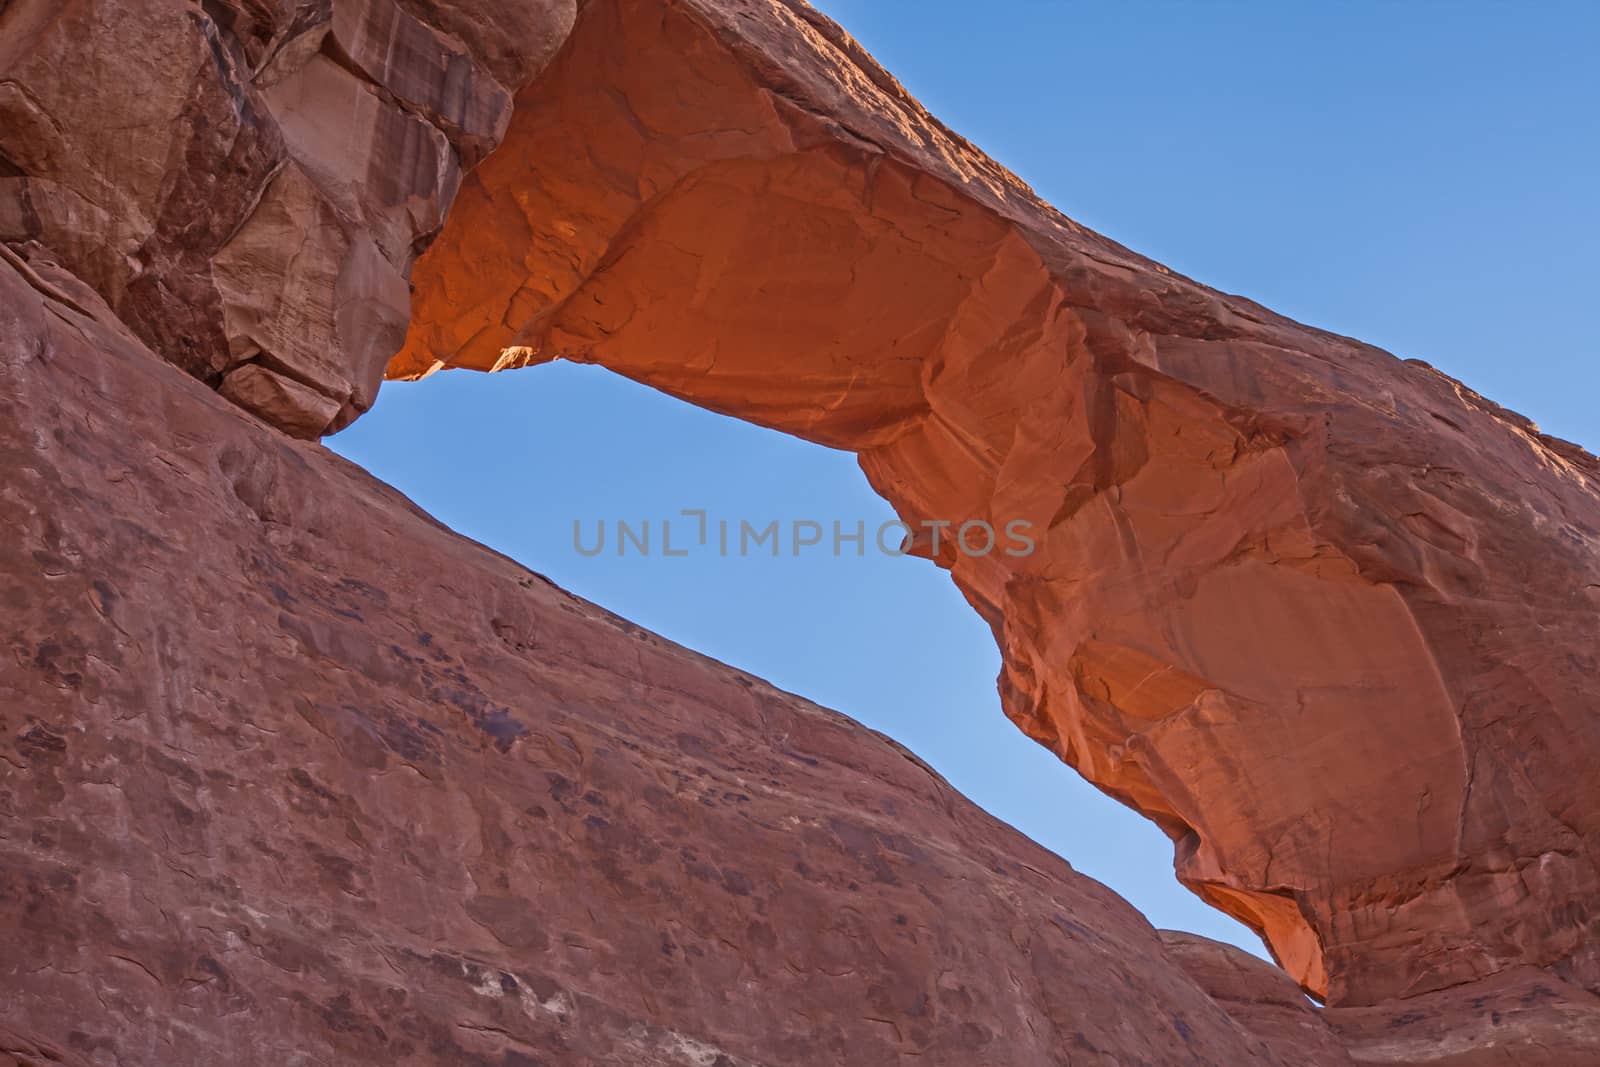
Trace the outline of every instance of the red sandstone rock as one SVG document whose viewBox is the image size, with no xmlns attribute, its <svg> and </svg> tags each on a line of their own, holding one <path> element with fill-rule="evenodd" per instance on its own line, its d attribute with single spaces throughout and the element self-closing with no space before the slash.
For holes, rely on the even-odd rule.
<svg viewBox="0 0 1600 1067">
<path fill-rule="evenodd" d="M 137 1063 L 334 1062 L 879 1063 L 920 1048 L 933 1062 L 1277 1062 L 1268 1047 L 1301 1040 L 1337 1064 L 1329 1032 L 1362 1064 L 1593 1063 L 1600 964 L 1595 643 L 1600 634 L 1600 462 L 1440 374 L 1202 287 L 1077 226 L 932 117 L 831 21 L 787 0 L 216 0 L 12 0 L 0 6 L 0 347 L 8 660 L 0 661 L 0 924 L 0 1057 Z M 637 631 L 454 538 L 317 448 L 285 441 L 159 364 L 157 356 L 289 433 L 315 438 L 370 407 L 382 376 L 589 359 L 709 407 L 859 453 L 868 478 L 910 520 L 1033 522 L 1036 554 L 975 559 L 921 540 L 992 626 L 1005 656 L 1002 697 L 1017 725 L 1172 835 L 1183 881 L 1263 933 L 1295 982 L 1341 1006 L 1311 1017 L 1262 966 L 1188 939 L 1164 951 L 1126 907 L 972 811 L 895 749 L 836 718 Z"/>
<path fill-rule="evenodd" d="M 1292 1065 L 1245 1032 L 1167 958 L 1154 931 L 1122 900 L 975 808 L 909 753 L 859 725 L 640 630 L 439 526 L 394 492 L 316 445 L 294 442 L 257 423 L 141 347 L 93 296 L 62 304 L 75 283 L 40 259 L 27 277 L 0 262 L 0 543 L 5 654 L 0 667 L 0 1064 L 394 1064 L 739 1067 L 834 1064 L 1056 1065 Z"/>
<path fill-rule="evenodd" d="M 1534 968 L 1515 969 L 1475 982 L 1372 1007 L 1314 1009 L 1281 970 L 1233 947 L 1190 934 L 1162 931 L 1160 936 L 1169 956 L 1248 1031 L 1258 1036 L 1286 1062 L 1385 1065 L 1389 1067 L 1591 1067 L 1600 1048 L 1600 997 Z"/>
<path fill-rule="evenodd" d="M 1600 997 L 1546 972 L 1520 967 L 1474 982 L 1388 1004 L 1369 1007 L 1329 1009 L 1325 1017 L 1356 1063 L 1391 1065 L 1395 1067 L 1593 1067 L 1600 1047 Z"/>
<path fill-rule="evenodd" d="M 302 436 L 331 432 L 370 407 L 386 364 L 405 337 L 411 262 L 441 226 L 462 175 L 496 145 L 510 116 L 511 92 L 537 73 L 564 37 L 574 15 L 571 0 L 397 4 L 392 0 L 229 0 L 199 5 L 180 0 L 15 0 L 0 9 L 0 241 L 37 241 L 102 294 L 137 334 L 167 359 L 215 386 L 241 366 L 259 365 L 304 387 L 281 392 L 304 402 L 271 408 L 281 427 Z"/>
<path fill-rule="evenodd" d="M 1592 680 L 1600 670 L 1600 463 L 1433 370 L 1202 287 L 1077 226 L 925 112 L 839 29 L 801 4 L 769 0 L 592 0 L 553 65 L 521 94 L 503 147 L 469 178 L 442 236 L 418 265 L 411 336 L 389 373 L 410 378 L 444 366 L 503 369 L 556 358 L 592 361 L 711 408 L 858 453 L 869 480 L 910 521 L 1031 521 L 1040 547 L 1026 558 L 933 552 L 995 631 L 1006 660 L 1001 686 L 1009 716 L 1101 787 L 1156 820 L 1174 839 L 1179 877 L 1208 900 L 1259 929 L 1300 984 L 1338 1003 L 1365 1004 L 1452 986 L 1524 964 L 1554 969 L 1600 991 L 1596 794 L 1587 784 L 1600 757 Z"/>
<path fill-rule="evenodd" d="M 83 1061 L 59 1046 L 39 1042 L 0 1023 L 0 1067 L 38 1067 L 45 1064 L 54 1064 L 63 1067 L 83 1067 Z"/>
<path fill-rule="evenodd" d="M 1314 1008 L 1291 978 L 1279 968 L 1234 947 L 1191 934 L 1163 930 L 1159 933 L 1169 956 L 1246 1029 L 1259 1037 L 1286 1062 L 1317 1062 L 1351 1067 L 1356 1062 L 1330 1027 L 1325 1012 Z"/>
<path fill-rule="evenodd" d="M 238 366 L 225 377 L 219 391 L 221 395 L 295 437 L 316 439 L 338 413 L 339 405 L 322 393 L 255 363 Z"/>
</svg>

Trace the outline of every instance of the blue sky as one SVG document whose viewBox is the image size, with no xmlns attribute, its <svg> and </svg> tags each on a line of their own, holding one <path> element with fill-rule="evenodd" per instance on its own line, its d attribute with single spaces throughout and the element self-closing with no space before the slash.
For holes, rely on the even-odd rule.
<svg viewBox="0 0 1600 1067">
<path fill-rule="evenodd" d="M 1593 328 L 1600 302 L 1600 78 L 1592 70 L 1600 36 L 1600 5 L 1572 3 L 1080 3 L 1051 0 L 982 6 L 933 0 L 828 0 L 822 3 L 944 120 L 979 143 L 1074 218 L 1205 283 L 1249 296 L 1296 318 L 1429 361 L 1560 435 L 1600 450 L 1600 347 Z M 696 506 L 727 518 L 880 522 L 892 517 L 847 456 L 700 411 L 597 369 L 560 364 L 493 376 L 453 371 L 417 384 L 387 384 L 374 410 L 328 444 L 396 486 L 449 525 L 646 627 L 855 717 L 907 744 L 974 800 L 1120 892 L 1155 922 L 1259 947 L 1251 934 L 1188 895 L 1171 877 L 1171 847 L 1157 830 L 1096 792 L 1010 726 L 998 708 L 993 640 L 941 571 L 922 560 L 806 553 L 798 557 L 586 557 L 573 549 L 573 520 L 659 519 Z"/>
</svg>

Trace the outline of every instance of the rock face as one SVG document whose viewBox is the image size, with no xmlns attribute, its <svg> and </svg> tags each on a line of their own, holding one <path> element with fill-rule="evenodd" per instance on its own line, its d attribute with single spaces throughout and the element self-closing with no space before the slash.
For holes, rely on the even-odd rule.
<svg viewBox="0 0 1600 1067">
<path fill-rule="evenodd" d="M 511 93 L 535 75 L 563 40 L 575 14 L 572 0 L 402 4 L 380 0 L 14 0 L 0 6 L 0 241 L 39 244 L 104 296 L 125 323 L 164 357 L 290 433 L 311 439 L 343 426 L 371 405 L 384 369 L 407 330 L 411 262 L 441 226 L 463 174 L 497 145 L 511 114 Z"/>
<path fill-rule="evenodd" d="M 992 627 L 1005 656 L 1002 694 L 1011 719 L 1101 787 L 1156 820 L 1175 841 L 1178 876 L 1206 899 L 1257 928 L 1301 986 L 1337 1004 L 1373 1004 L 1532 965 L 1600 991 L 1600 805 L 1590 784 L 1600 751 L 1593 679 L 1600 673 L 1600 462 L 1437 372 L 1202 287 L 1077 226 L 932 118 L 842 32 L 801 4 L 762 0 L 592 0 L 556 61 L 520 95 L 503 147 L 468 179 L 444 233 L 418 266 L 411 336 L 389 373 L 409 378 L 443 366 L 501 369 L 557 358 L 592 361 L 714 409 L 858 453 L 864 473 L 909 523 L 951 522 L 941 545 L 922 540 Z M 959 553 L 952 532 L 969 520 L 1032 523 L 1038 550 L 1024 557 Z"/>
<path fill-rule="evenodd" d="M 262 427 L 149 352 L 84 286 L 42 262 L 0 266 L 0 504 L 5 654 L 0 681 L 0 1064 L 191 1064 L 713 1065 L 928 1064 L 1291 1065 L 1247 1033 L 1168 959 L 1154 931 L 1122 900 L 978 810 L 908 753 L 857 724 L 644 632 L 438 526 L 397 494 L 331 454 Z"/>
<path fill-rule="evenodd" d="M 1600 462 L 1438 373 L 1202 287 L 1077 226 L 932 117 L 841 30 L 797 0 L 14 0 L 0 4 L 0 506 L 6 518 L 0 769 L 0 1062 L 609 1064 L 1030 1063 L 1571 1064 L 1600 1061 L 1600 806 L 1589 783 L 1600 752 L 1593 688 L 1600 623 Z M 863 469 L 995 630 L 1006 711 L 1022 729 L 1171 834 L 1183 882 L 1262 932 L 1289 976 L 1195 938 L 1158 939 L 1123 903 L 974 810 L 899 749 L 838 717 L 638 631 L 437 527 L 404 501 L 309 443 L 368 408 L 382 376 L 512 368 L 557 358 L 593 361 L 720 411 L 859 453 Z M 953 531 L 972 520 L 1031 523 L 1035 552 L 958 551 Z M 1296 1001 L 1291 984 L 1336 1005 L 1320 1014 Z"/>
<path fill-rule="evenodd" d="M 1327 1010 L 1328 1023 L 1357 1063 L 1404 1065 L 1414 1067 L 1584 1067 L 1595 1064 L 1600 1046 L 1600 997 L 1537 968 L 1513 968 L 1477 982 L 1420 995 L 1395 1004 Z"/>
<path fill-rule="evenodd" d="M 1214 1000 L 1286 1062 L 1391 1065 L 1407 1067 L 1584 1067 L 1595 1063 L 1600 1044 L 1600 997 L 1534 968 L 1512 969 L 1479 981 L 1376 1006 L 1314 1010 L 1283 971 L 1236 948 L 1190 934 L 1162 930 L 1161 937 L 1168 953 Z"/>
<path fill-rule="evenodd" d="M 1245 1028 L 1254 1033 L 1287 1062 L 1305 1061 L 1350 1066 L 1357 1062 L 1329 1025 L 1327 1012 L 1316 1011 L 1286 972 L 1234 947 L 1191 934 L 1161 930 L 1161 937 L 1170 957 Z M 1384 1022 L 1392 1022 L 1392 1012 L 1384 1012 Z"/>
</svg>

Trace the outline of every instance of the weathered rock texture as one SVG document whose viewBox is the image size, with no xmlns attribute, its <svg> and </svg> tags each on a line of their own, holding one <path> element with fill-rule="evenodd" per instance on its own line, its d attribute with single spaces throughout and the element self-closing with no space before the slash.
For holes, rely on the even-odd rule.
<svg viewBox="0 0 1600 1067">
<path fill-rule="evenodd" d="M 1588 1067 L 1600 1061 L 1600 997 L 1536 968 L 1512 968 L 1477 982 L 1420 995 L 1395 1004 L 1327 1010 L 1327 1021 L 1357 1063 L 1425 1067 Z"/>
<path fill-rule="evenodd" d="M 409 321 L 409 273 L 414 256 L 438 232 L 464 172 L 498 144 L 511 114 L 511 93 L 539 71 L 572 26 L 573 0 L 438 3 L 412 0 L 13 0 L 0 6 L 0 241 L 40 244 L 101 294 L 135 333 L 161 355 L 290 433 L 313 438 L 342 426 L 368 408 Z"/>
<path fill-rule="evenodd" d="M 1596 1062 L 1600 1043 L 1600 997 L 1535 968 L 1513 968 L 1483 980 L 1377 1006 L 1314 1010 L 1283 971 L 1234 947 L 1189 934 L 1165 931 L 1160 934 L 1169 956 L 1242 1025 L 1287 1062 L 1453 1067 L 1588 1067 Z"/>
<path fill-rule="evenodd" d="M 0 361 L 6 521 L 0 865 L 0 1051 L 21 1062 L 883 1063 L 1218 1063 L 1561 1064 L 1597 1061 L 1600 722 L 1593 694 L 1600 626 L 1600 462 L 1434 371 L 1204 288 L 1075 225 L 930 116 L 837 27 L 796 0 L 11 0 L 0 7 Z M 314 439 L 369 407 L 382 376 L 523 366 L 555 358 L 595 361 L 709 407 L 858 453 L 867 476 L 909 522 L 1032 522 L 1036 553 L 978 557 L 920 540 L 995 629 L 1006 711 L 1023 729 L 1172 835 L 1184 883 L 1262 932 L 1295 984 L 1340 1006 L 1315 1015 L 1269 970 L 1197 941 L 1161 945 L 1125 906 L 976 813 L 896 749 L 835 717 L 637 632 L 447 534 L 350 468 L 239 415 Z"/>
<path fill-rule="evenodd" d="M 1009 716 L 1098 785 L 1156 820 L 1176 842 L 1178 876 L 1208 900 L 1257 928 L 1301 986 L 1340 1004 L 1373 1004 L 1533 964 L 1600 991 L 1596 674 L 1600 672 L 1600 463 L 1433 370 L 1204 288 L 1075 225 L 931 117 L 836 27 L 799 4 L 765 0 L 592 0 L 554 64 L 520 95 L 503 147 L 469 179 L 443 236 L 417 267 L 412 333 L 390 374 L 412 377 L 446 365 L 492 370 L 563 358 L 595 362 L 718 410 L 858 453 L 867 478 L 910 521 L 1031 521 L 1040 547 L 1027 558 L 932 551 L 994 630 L 1005 656 L 1002 693 Z"/>
<path fill-rule="evenodd" d="M 436 525 L 393 491 L 317 446 L 294 442 L 254 422 L 147 351 L 84 286 L 42 261 L 26 271 L 0 262 L 0 573 L 5 575 L 0 737 L 0 1064 L 393 1064 L 737 1067 L 836 1064 L 1058 1065 L 1300 1065 L 1254 1039 L 1167 958 L 1155 933 L 1124 901 L 975 808 L 902 748 L 852 722 L 644 632 Z"/>
<path fill-rule="evenodd" d="M 1195 935 L 1165 930 L 1160 935 L 1170 957 L 1228 1012 L 1288 1062 L 1306 1061 L 1350 1066 L 1356 1062 L 1326 1021 L 1329 1013 L 1315 1009 L 1292 979 L 1281 969 L 1236 948 Z M 1393 1013 L 1385 1013 L 1388 1022 Z"/>
</svg>

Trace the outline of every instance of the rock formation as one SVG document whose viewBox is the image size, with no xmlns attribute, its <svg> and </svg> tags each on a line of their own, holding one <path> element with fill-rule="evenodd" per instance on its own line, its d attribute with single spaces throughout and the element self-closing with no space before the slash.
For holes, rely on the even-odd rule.
<svg viewBox="0 0 1600 1067">
<path fill-rule="evenodd" d="M 1286 1062 L 1317 1062 L 1351 1067 L 1357 1062 L 1328 1021 L 1329 1012 L 1316 1011 L 1290 977 L 1282 970 L 1233 947 L 1191 934 L 1162 930 L 1161 937 L 1170 957 L 1245 1028 L 1259 1037 Z M 1392 1013 L 1386 1013 L 1385 1022 L 1392 1022 Z"/>
<path fill-rule="evenodd" d="M 511 4 L 319 0 L 16 0 L 0 6 L 0 241 L 42 243 L 65 266 L 96 289 L 137 336 L 174 363 L 294 435 L 314 438 L 343 426 L 371 405 L 385 367 L 406 333 L 411 262 L 441 226 L 462 175 L 497 145 L 511 114 L 511 91 L 534 76 L 564 39 L 573 17 L 572 0 L 520 0 Z"/>
<path fill-rule="evenodd" d="M 447 228 L 417 269 L 411 337 L 389 373 L 412 377 L 444 365 L 496 370 L 556 358 L 593 361 L 707 407 L 858 453 L 865 475 L 909 523 L 1026 520 L 1041 534 L 1033 555 L 977 557 L 924 543 L 993 628 L 1006 658 L 1001 689 L 1010 718 L 1105 790 L 1155 819 L 1175 840 L 1179 876 L 1206 899 L 1258 929 L 1302 987 L 1338 1003 L 1362 1004 L 1439 989 L 1529 963 L 1600 990 L 1596 850 L 1600 811 L 1590 782 L 1600 749 L 1592 679 L 1600 672 L 1600 463 L 1435 371 L 1204 288 L 1075 225 L 933 119 L 833 25 L 799 4 L 598 0 L 585 6 L 567 46 L 537 82 L 521 91 L 504 146 L 468 180 Z"/>
<path fill-rule="evenodd" d="M 1535 968 L 1513 968 L 1485 980 L 1377 1006 L 1313 1010 L 1283 971 L 1234 947 L 1188 934 L 1163 931 L 1161 937 L 1170 957 L 1241 1024 L 1287 1062 L 1342 1064 L 1424 1064 L 1437 1067 L 1587 1067 L 1595 1062 L 1600 1043 L 1600 1003 L 1593 994 Z"/>
<path fill-rule="evenodd" d="M 0 679 L 0 1064 L 433 1064 L 736 1067 L 921 1061 L 936 1064 L 1283 1064 L 1167 960 L 1155 931 L 1121 899 L 974 807 L 908 752 L 855 723 L 642 631 L 439 526 L 390 489 L 333 455 L 259 425 L 148 351 L 94 295 L 57 267 L 0 265 L 0 508 L 7 655 Z"/>
<path fill-rule="evenodd" d="M 1197 1063 L 1578 1064 L 1600 1059 L 1600 806 L 1589 783 L 1600 747 L 1592 690 L 1600 625 L 1600 462 L 1439 373 L 1200 286 L 1075 225 L 925 111 L 840 29 L 796 0 L 13 0 L 0 4 L 0 504 L 8 521 L 0 771 L 0 1063 L 823 1063 Z M 953 523 L 914 548 L 946 567 L 1002 646 L 1002 700 L 1017 725 L 1172 835 L 1183 882 L 1262 932 L 1288 976 L 1196 938 L 1158 939 L 1126 905 L 980 814 L 912 759 L 862 728 L 630 627 L 445 530 L 312 443 L 370 407 L 382 377 L 518 367 L 557 358 L 592 361 L 714 409 L 857 453 L 869 479 L 910 524 Z M 978 520 L 1032 522 L 1039 548 L 1024 557 L 956 552 L 952 531 Z M 1335 1006 L 1319 1013 L 1295 1000 L 1296 985 Z"/>
</svg>

